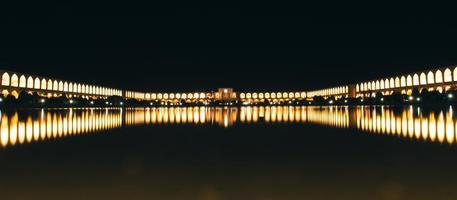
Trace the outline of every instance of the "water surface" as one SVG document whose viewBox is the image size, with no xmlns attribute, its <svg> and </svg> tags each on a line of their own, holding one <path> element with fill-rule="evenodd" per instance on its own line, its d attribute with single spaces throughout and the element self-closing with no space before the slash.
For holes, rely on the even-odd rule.
<svg viewBox="0 0 457 200">
<path fill-rule="evenodd" d="M 29 109 L 1 112 L 0 135 L 0 193 L 3 199 L 455 199 L 457 195 L 455 191 L 457 170 L 456 148 L 457 120 L 452 107 L 441 109 L 428 109 L 417 107 L 329 107 L 276 106 L 272 107 L 181 107 L 145 108 Z"/>
</svg>

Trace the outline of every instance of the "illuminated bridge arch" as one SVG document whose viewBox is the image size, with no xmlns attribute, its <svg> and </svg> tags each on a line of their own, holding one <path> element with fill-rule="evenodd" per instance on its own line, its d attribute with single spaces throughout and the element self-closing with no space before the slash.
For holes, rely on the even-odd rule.
<svg viewBox="0 0 457 200">
<path fill-rule="evenodd" d="M 450 69 L 448 68 L 446 68 L 444 72 L 444 82 L 451 82 L 453 80 L 452 75 L 452 73 Z"/>
<path fill-rule="evenodd" d="M 2 75 L 2 80 L 1 82 L 3 86 L 10 86 L 10 75 L 6 72 L 5 71 Z"/>
<path fill-rule="evenodd" d="M 419 77 L 419 75 L 418 74 L 414 74 L 413 77 L 413 85 L 416 86 L 420 84 Z"/>
<path fill-rule="evenodd" d="M 53 81 L 50 79 L 49 78 L 47 85 L 47 90 L 53 90 Z"/>
<path fill-rule="evenodd" d="M 59 81 L 58 91 L 63 91 L 63 82 L 61 81 Z"/>
<path fill-rule="evenodd" d="M 40 80 L 37 76 L 34 81 L 34 87 L 32 88 L 37 89 L 41 89 L 40 86 Z"/>
<path fill-rule="evenodd" d="M 439 70 L 437 70 L 435 74 L 435 83 L 442 83 L 443 81 L 443 76 L 441 71 Z"/>
<path fill-rule="evenodd" d="M 406 80 L 405 76 L 401 76 L 400 81 L 400 87 L 406 87 Z"/>
<path fill-rule="evenodd" d="M 47 81 L 44 77 L 41 81 L 41 89 L 42 89 L 46 90 L 47 88 Z"/>
<path fill-rule="evenodd" d="M 13 74 L 11 78 L 11 86 L 14 87 L 18 87 L 19 86 L 19 82 L 18 77 L 16 74 Z"/>
<path fill-rule="evenodd" d="M 425 73 L 422 72 L 420 75 L 420 85 L 426 85 L 427 83 L 427 78 L 425 74 Z"/>
<path fill-rule="evenodd" d="M 26 77 L 23 75 L 21 75 L 19 79 L 19 87 L 24 88 L 25 88 L 27 84 Z"/>
<path fill-rule="evenodd" d="M 429 71 L 427 75 L 427 83 L 430 84 L 434 84 L 435 83 L 435 79 L 434 74 L 432 71 Z"/>
<path fill-rule="evenodd" d="M 29 76 L 27 79 L 27 88 L 33 88 L 34 86 L 34 81 L 32 76 Z"/>
<path fill-rule="evenodd" d="M 53 88 L 52 86 L 53 90 L 57 91 L 58 89 L 58 84 L 57 80 L 54 80 L 53 84 Z"/>
</svg>

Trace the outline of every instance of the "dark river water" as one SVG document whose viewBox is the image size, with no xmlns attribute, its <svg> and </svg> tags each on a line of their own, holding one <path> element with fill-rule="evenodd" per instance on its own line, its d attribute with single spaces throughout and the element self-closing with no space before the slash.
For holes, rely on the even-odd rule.
<svg viewBox="0 0 457 200">
<path fill-rule="evenodd" d="M 279 106 L 275 107 L 208 107 L 156 108 L 30 109 L 11 111 L 1 111 L 0 136 L 0 199 L 85 199 L 234 200 L 249 199 L 260 200 L 330 199 L 457 199 L 457 121 L 456 108 L 430 109 L 415 107 L 301 107 Z"/>
</svg>

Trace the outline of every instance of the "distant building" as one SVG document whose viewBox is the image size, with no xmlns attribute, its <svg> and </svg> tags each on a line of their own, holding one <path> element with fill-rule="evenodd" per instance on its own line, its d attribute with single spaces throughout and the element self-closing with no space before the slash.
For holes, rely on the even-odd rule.
<svg viewBox="0 0 457 200">
<path fill-rule="evenodd" d="M 224 101 L 229 101 L 236 100 L 237 97 L 235 92 L 233 88 L 218 88 L 218 90 L 215 94 L 215 100 Z"/>
</svg>

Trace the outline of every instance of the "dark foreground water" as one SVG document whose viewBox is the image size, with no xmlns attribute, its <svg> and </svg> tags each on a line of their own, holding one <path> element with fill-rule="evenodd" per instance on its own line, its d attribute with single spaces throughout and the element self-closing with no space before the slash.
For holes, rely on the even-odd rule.
<svg viewBox="0 0 457 200">
<path fill-rule="evenodd" d="M 452 107 L 444 109 L 369 107 L 258 107 L 224 108 L 197 107 L 192 108 L 98 109 L 65 109 L 2 111 L 0 127 L 0 199 L 154 199 L 199 200 L 252 199 L 256 200 L 327 199 L 457 199 L 457 117 Z"/>
</svg>

